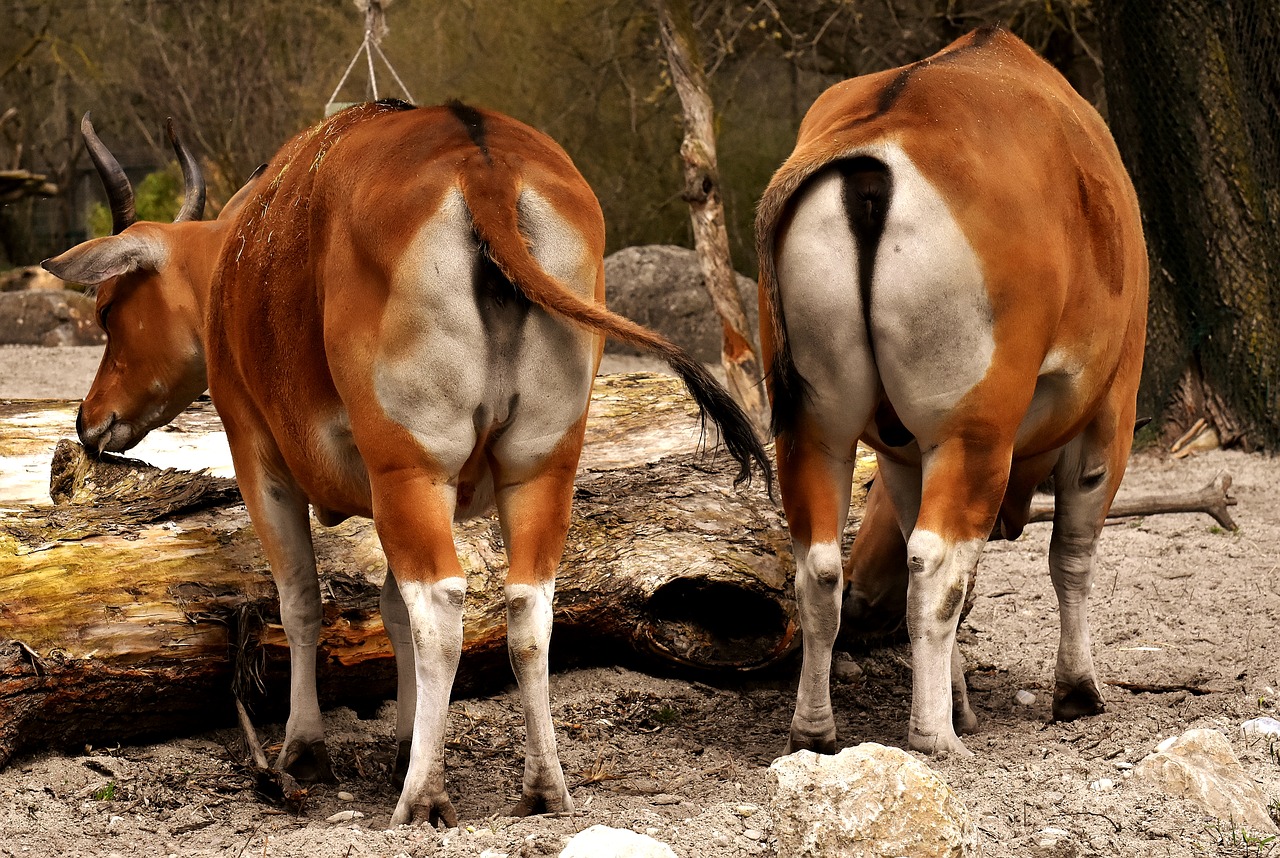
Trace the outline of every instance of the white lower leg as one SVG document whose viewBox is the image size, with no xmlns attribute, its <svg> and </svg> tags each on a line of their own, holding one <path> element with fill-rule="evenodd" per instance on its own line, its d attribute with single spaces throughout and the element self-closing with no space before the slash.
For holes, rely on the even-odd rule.
<svg viewBox="0 0 1280 858">
<path fill-rule="evenodd" d="M 415 651 L 416 683 L 416 703 L 411 755 L 402 793 L 391 821 L 392 825 L 407 823 L 418 817 L 440 814 L 447 824 L 452 824 L 453 811 L 446 794 L 444 783 L 444 741 L 450 693 L 461 653 L 463 606 L 466 588 L 465 577 L 450 577 L 433 583 L 401 582 L 400 587 L 409 617 Z"/>
<path fill-rule="evenodd" d="M 969 753 L 957 736 L 952 721 L 952 668 L 956 629 L 971 569 L 977 562 L 985 542 L 981 540 L 950 542 L 934 533 L 917 529 L 908 541 L 908 560 L 910 572 L 907 618 L 912 647 L 913 681 L 912 711 L 908 740 L 912 748 L 929 753 Z"/>
<path fill-rule="evenodd" d="M 839 629 L 842 594 L 841 550 L 838 543 L 820 543 L 812 546 L 794 545 L 797 573 L 795 588 L 802 631 L 803 661 L 791 731 L 791 750 L 806 748 L 834 752 L 835 728 L 830 695 L 830 673 L 832 650 Z"/>
<path fill-rule="evenodd" d="M 527 738 L 521 803 L 516 808 L 517 813 L 572 809 L 572 802 L 567 789 L 558 755 L 549 701 L 549 646 L 552 630 L 554 581 L 547 581 L 538 585 L 514 584 L 505 587 L 508 623 L 508 645 L 511 664 L 522 696 Z"/>
</svg>

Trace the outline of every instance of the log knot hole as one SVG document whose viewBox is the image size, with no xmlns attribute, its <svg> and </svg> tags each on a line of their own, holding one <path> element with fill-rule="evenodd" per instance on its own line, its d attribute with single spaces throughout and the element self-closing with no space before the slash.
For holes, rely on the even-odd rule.
<svg viewBox="0 0 1280 858">
<path fill-rule="evenodd" d="M 720 668 L 747 669 L 774 662 L 794 645 L 795 623 L 780 599 L 727 582 L 682 579 L 666 582 L 654 592 L 647 604 L 645 638 L 663 655 L 690 666 Z"/>
</svg>

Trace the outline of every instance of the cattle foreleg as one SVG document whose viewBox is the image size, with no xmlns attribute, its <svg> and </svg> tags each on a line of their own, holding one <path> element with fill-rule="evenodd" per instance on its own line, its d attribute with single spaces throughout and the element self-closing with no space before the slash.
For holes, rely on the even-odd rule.
<svg viewBox="0 0 1280 858">
<path fill-rule="evenodd" d="M 505 592 L 507 608 L 509 657 L 521 694 L 526 727 L 526 747 L 521 799 L 510 812 L 514 816 L 572 810 L 574 806 L 560 764 L 550 707 L 548 664 L 555 573 L 561 558 L 569 521 L 577 447 L 572 445 L 558 457 L 564 459 L 525 482 L 501 488 L 496 497 L 509 559 L 509 570 Z"/>
<path fill-rule="evenodd" d="M 1059 605 L 1060 639 L 1055 674 L 1053 715 L 1056 720 L 1070 720 L 1104 711 L 1104 705 L 1095 672 L 1087 613 L 1088 596 L 1091 590 L 1096 547 L 1108 505 L 1120 482 L 1128 445 L 1116 456 L 1091 444 L 1090 433 L 1086 431 L 1064 449 L 1054 472 L 1055 506 L 1053 529 L 1049 551 L 1050 572 Z"/>
<path fill-rule="evenodd" d="M 250 518 L 268 557 L 271 571 L 279 594 L 281 619 L 289 646 L 290 662 L 290 704 L 284 742 L 275 766 L 303 782 L 336 782 L 326 747 L 316 685 L 316 656 L 322 617 L 321 599 L 311 538 L 307 500 L 295 485 L 283 478 L 270 475 L 259 465 L 255 454 L 235 458 L 237 476 Z M 237 446 L 232 444 L 233 457 Z"/>
</svg>

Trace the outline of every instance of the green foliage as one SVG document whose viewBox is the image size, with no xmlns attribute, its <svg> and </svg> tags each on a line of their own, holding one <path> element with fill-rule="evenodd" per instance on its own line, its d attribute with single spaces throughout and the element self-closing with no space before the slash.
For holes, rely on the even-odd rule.
<svg viewBox="0 0 1280 858">
<path fill-rule="evenodd" d="M 1209 844 L 1204 844 L 1214 849 L 1214 854 L 1226 856 L 1239 856 L 1239 858 L 1272 858 L 1280 853 L 1280 843 L 1275 835 L 1264 835 L 1253 832 L 1233 820 L 1225 822 L 1216 821 L 1205 828 L 1205 834 L 1210 835 L 1213 839 Z"/>
<path fill-rule="evenodd" d="M 655 709 L 652 714 L 652 719 L 658 724 L 666 726 L 672 725 L 679 721 L 680 717 L 679 711 L 669 704 L 665 704 Z"/>
<path fill-rule="evenodd" d="M 94 801 L 115 801 L 117 794 L 117 788 L 114 781 L 110 781 L 94 793 Z"/>
<path fill-rule="evenodd" d="M 139 220 L 171 223 L 181 208 L 184 190 L 180 167 L 175 162 L 166 168 L 149 174 L 134 188 L 136 212 Z M 110 235 L 112 227 L 112 216 L 106 204 L 96 203 L 91 206 L 88 216 L 88 223 L 91 235 L 95 237 Z"/>
</svg>

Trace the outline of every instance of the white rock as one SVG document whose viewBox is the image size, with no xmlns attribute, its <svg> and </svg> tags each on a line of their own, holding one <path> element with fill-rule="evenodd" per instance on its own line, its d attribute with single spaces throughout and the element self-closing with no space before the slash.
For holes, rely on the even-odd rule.
<svg viewBox="0 0 1280 858">
<path fill-rule="evenodd" d="M 1244 722 L 1241 726 L 1245 734 L 1251 736 L 1255 735 L 1265 737 L 1275 737 L 1280 738 L 1280 720 L 1268 717 L 1261 717 Z"/>
<path fill-rule="evenodd" d="M 1071 837 L 1070 832 L 1054 827 L 1047 827 L 1040 830 L 1036 836 L 1036 845 L 1042 849 L 1052 849 L 1061 843 L 1070 841 Z"/>
<path fill-rule="evenodd" d="M 733 807 L 733 812 L 740 817 L 748 817 L 756 813 L 760 809 L 756 806 L 751 804 L 740 804 Z"/>
<path fill-rule="evenodd" d="M 1111 791 L 1115 785 L 1114 781 L 1108 778 L 1102 778 L 1092 782 L 1090 785 L 1090 789 L 1096 792 L 1104 792 Z"/>
<path fill-rule="evenodd" d="M 802 856 L 865 856 L 869 858 L 965 858 L 979 854 L 977 831 L 962 803 L 934 771 L 905 751 L 868 742 L 845 750 L 834 756 L 821 756 L 803 750 L 774 761 L 767 775 L 778 858 L 798 858 Z"/>
<path fill-rule="evenodd" d="M 1143 759 L 1133 771 L 1133 779 L 1153 784 L 1172 796 L 1186 798 L 1200 805 L 1211 814 L 1223 820 L 1232 820 L 1259 834 L 1280 834 L 1269 815 L 1265 799 L 1258 787 L 1244 771 L 1225 737 L 1216 730 L 1197 729 L 1161 743 L 1156 752 Z"/>
<path fill-rule="evenodd" d="M 651 837 L 628 830 L 611 828 L 603 825 L 594 825 L 572 837 L 560 853 L 559 858 L 676 858 L 674 851 L 666 844 Z"/>
<path fill-rule="evenodd" d="M 337 797 L 340 801 L 349 802 L 354 801 L 355 797 L 352 793 L 344 791 L 337 792 Z"/>
<path fill-rule="evenodd" d="M 743 836 L 749 840 L 758 841 L 764 837 L 763 833 L 756 829 L 748 828 L 743 831 Z"/>
<path fill-rule="evenodd" d="M 1036 700 L 1036 695 L 1029 690 L 1021 689 L 1015 695 L 1015 701 L 1022 706 L 1030 706 L 1034 704 Z"/>
<path fill-rule="evenodd" d="M 362 812 L 355 810 L 345 810 L 337 812 L 326 818 L 326 821 L 330 823 L 344 823 L 365 817 Z"/>
</svg>

